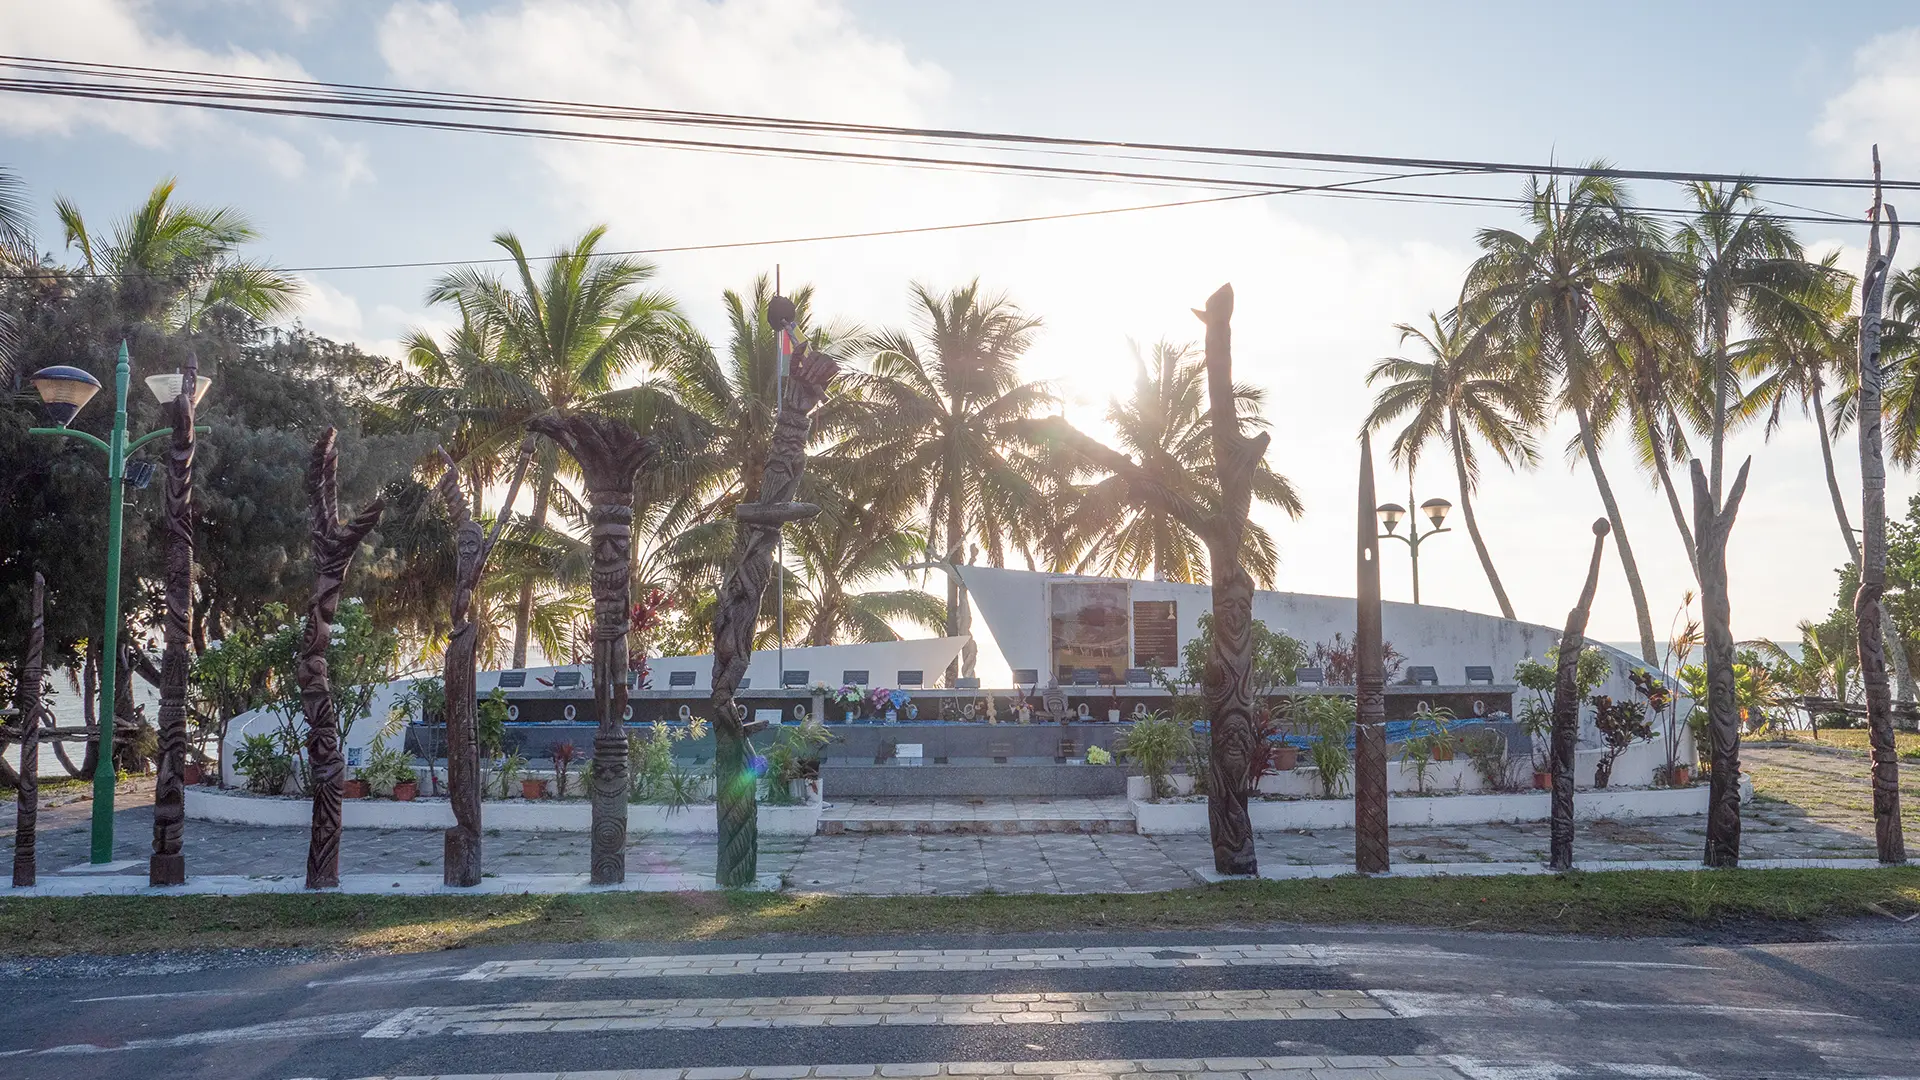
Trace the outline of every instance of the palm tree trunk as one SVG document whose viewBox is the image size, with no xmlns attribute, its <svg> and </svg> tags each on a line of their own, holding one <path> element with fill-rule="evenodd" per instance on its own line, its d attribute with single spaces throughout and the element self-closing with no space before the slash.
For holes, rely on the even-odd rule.
<svg viewBox="0 0 1920 1080">
<path fill-rule="evenodd" d="M 1838 526 L 1853 564 L 1859 567 L 1861 555 L 1859 543 L 1850 524 L 1843 495 L 1838 483 L 1825 415 L 1821 387 L 1816 383 L 1812 391 L 1811 400 L 1820 439 L 1825 475 Z M 1887 653 L 1894 670 L 1897 699 L 1903 703 L 1915 701 L 1916 688 L 1904 639 L 1895 628 L 1890 610 L 1881 605 L 1882 641 L 1893 643 Z"/>
<path fill-rule="evenodd" d="M 1504 618 L 1512 620 L 1517 617 L 1502 584 L 1480 531 L 1472 508 L 1464 448 L 1464 437 L 1460 430 L 1457 414 L 1452 417 L 1451 431 L 1458 486 L 1463 518 L 1477 554 Z"/>
<path fill-rule="evenodd" d="M 1578 405 L 1575 410 L 1581 442 L 1614 536 L 1634 606 L 1643 659 L 1650 664 L 1658 664 L 1650 612 L 1642 582 L 1617 503 L 1599 457 L 1599 449 L 1586 408 Z"/>
<path fill-rule="evenodd" d="M 965 529 L 961 495 L 962 481 L 954 472 L 957 466 L 950 464 L 950 488 L 946 502 L 947 513 L 945 558 L 950 567 L 960 565 L 964 552 Z M 970 614 L 966 591 L 956 571 L 948 570 L 948 588 L 947 633 L 949 637 L 970 635 Z M 949 664 L 946 675 L 948 687 L 956 686 L 958 677 L 972 675 L 977 654 L 969 638 L 962 650 L 962 655 Z"/>
<path fill-rule="evenodd" d="M 535 597 L 535 584 L 530 576 L 522 585 L 516 608 L 512 660 L 512 667 L 518 669 L 527 667 L 528 642 Z M 549 507 L 554 476 L 550 473 L 543 473 L 536 487 L 530 522 L 529 536 L 537 535 L 544 526 Z"/>
<path fill-rule="evenodd" d="M 1163 582 L 1173 580 L 1169 569 L 1170 531 L 1165 512 L 1153 509 L 1153 551 L 1155 575 L 1154 580 Z"/>
<path fill-rule="evenodd" d="M 1667 447 L 1663 444 L 1651 409 L 1642 407 L 1640 419 L 1646 430 L 1658 479 L 1681 537 L 1689 564 L 1698 580 L 1697 546 L 1693 532 L 1671 476 L 1667 460 Z"/>
</svg>

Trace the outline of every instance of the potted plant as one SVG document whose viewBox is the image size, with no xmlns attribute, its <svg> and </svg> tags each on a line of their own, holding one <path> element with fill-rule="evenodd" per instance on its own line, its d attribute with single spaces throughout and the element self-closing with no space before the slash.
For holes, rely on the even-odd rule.
<svg viewBox="0 0 1920 1080">
<path fill-rule="evenodd" d="M 1189 755 L 1191 738 L 1187 727 L 1164 712 L 1156 711 L 1136 721 L 1115 745 L 1137 766 L 1148 780 L 1150 800 L 1158 800 L 1174 793 L 1171 777 L 1173 765 Z"/>
<path fill-rule="evenodd" d="M 1629 675 L 1637 693 L 1643 698 L 1647 709 L 1660 719 L 1664 732 L 1665 764 L 1656 777 L 1656 781 L 1677 788 L 1688 787 L 1691 781 L 1691 770 L 1687 764 L 1678 761 L 1678 747 L 1680 726 L 1676 716 L 1678 697 L 1668 685 L 1663 675 L 1646 669 L 1637 669 Z M 1682 660 L 1690 648 L 1690 644 L 1684 640 L 1676 643 Z"/>
<path fill-rule="evenodd" d="M 527 763 L 527 759 L 515 751 L 506 755 L 496 763 L 495 777 L 498 783 L 499 796 L 502 800 L 510 798 L 515 785 Z"/>
<path fill-rule="evenodd" d="M 1591 699 L 1595 709 L 1595 725 L 1603 739 L 1605 750 L 1596 768 L 1594 786 L 1605 789 L 1609 784 L 1614 763 L 1634 742 L 1652 739 L 1654 733 L 1651 723 L 1646 717 L 1646 706 L 1639 702 L 1629 701 L 1616 702 L 1606 695 L 1596 695 Z"/>
<path fill-rule="evenodd" d="M 1352 761 L 1351 739 L 1356 716 L 1355 701 L 1335 695 L 1316 695 L 1302 700 L 1295 705 L 1295 723 L 1305 725 L 1311 732 L 1309 755 L 1318 774 L 1324 797 L 1333 798 L 1345 793 Z"/>
<path fill-rule="evenodd" d="M 189 760 L 184 764 L 182 772 L 183 784 L 190 786 L 200 785 L 203 781 L 203 768 L 199 762 Z"/>
<path fill-rule="evenodd" d="M 343 797 L 349 799 L 362 799 L 368 797 L 370 790 L 370 786 L 366 780 L 357 775 L 345 780 L 343 784 Z"/>
<path fill-rule="evenodd" d="M 520 780 L 522 798 L 531 801 L 538 801 L 546 798 L 549 781 L 545 778 L 537 777 L 525 777 Z"/>
<path fill-rule="evenodd" d="M 412 801 L 417 797 L 418 785 L 417 777 L 399 781 L 393 785 L 392 795 L 393 801 Z"/>
<path fill-rule="evenodd" d="M 1269 767 L 1274 771 L 1292 771 L 1296 769 L 1298 764 L 1298 748 L 1285 742 L 1272 744 L 1269 754 Z"/>
<path fill-rule="evenodd" d="M 1417 793 L 1425 795 L 1427 777 L 1433 763 L 1436 746 L 1433 734 L 1411 736 L 1402 743 L 1400 765 L 1402 771 L 1414 773 Z"/>
<path fill-rule="evenodd" d="M 577 756 L 577 748 L 569 741 L 563 741 L 553 745 L 549 751 L 549 759 L 553 768 L 556 793 L 556 798 L 564 799 L 567 794 L 571 766 Z"/>
</svg>

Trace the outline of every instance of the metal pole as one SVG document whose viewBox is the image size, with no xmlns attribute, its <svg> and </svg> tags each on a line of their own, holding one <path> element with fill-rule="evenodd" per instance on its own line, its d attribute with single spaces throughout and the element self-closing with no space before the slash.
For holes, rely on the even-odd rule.
<svg viewBox="0 0 1920 1080">
<path fill-rule="evenodd" d="M 127 423 L 127 395 L 130 377 L 130 360 L 125 340 L 120 344 L 115 373 L 115 419 L 108 451 L 108 529 L 102 650 L 102 674 L 100 696 L 99 747 L 95 773 L 91 828 L 91 864 L 104 864 L 112 861 L 114 842 L 114 800 L 117 775 L 113 755 L 119 619 L 119 597 Z"/>
<path fill-rule="evenodd" d="M 1420 538 L 1417 522 L 1419 516 L 1414 501 L 1413 488 L 1410 475 L 1407 516 L 1409 524 L 1409 541 L 1412 572 L 1412 600 L 1417 607 L 1420 603 L 1419 571 L 1418 564 L 1418 550 Z"/>
</svg>

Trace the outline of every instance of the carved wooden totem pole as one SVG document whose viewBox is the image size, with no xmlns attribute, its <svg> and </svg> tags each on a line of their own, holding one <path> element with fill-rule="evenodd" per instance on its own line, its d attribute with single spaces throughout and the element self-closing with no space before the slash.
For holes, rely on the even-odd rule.
<svg viewBox="0 0 1920 1080">
<path fill-rule="evenodd" d="M 11 884 L 17 888 L 34 886 L 37 880 L 37 852 L 38 732 L 46 717 L 41 695 L 41 686 L 44 673 L 44 648 L 45 626 L 44 611 L 45 579 L 35 571 L 30 597 L 29 626 L 26 656 L 19 689 L 20 723 L 20 764 L 18 776 L 15 841 Z"/>
<path fill-rule="evenodd" d="M 1892 723 L 1887 666 L 1883 596 L 1886 585 L 1886 478 L 1883 445 L 1881 339 L 1885 291 L 1899 237 L 1899 223 L 1893 206 L 1883 202 L 1879 185 L 1880 166 L 1877 145 L 1872 158 L 1876 183 L 1866 268 L 1862 281 L 1861 314 L 1858 348 L 1858 433 L 1863 491 L 1860 581 L 1855 600 L 1860 665 L 1868 713 L 1877 855 L 1882 863 L 1903 863 L 1906 857 L 1899 805 L 1899 766 Z M 1720 773 L 1717 757 L 1713 770 L 1714 814 L 1718 816 Z M 1880 250 L 1880 218 L 1883 209 L 1889 228 L 1885 252 Z M 1897 650 L 1905 646 L 1896 639 L 1891 646 Z"/>
<path fill-rule="evenodd" d="M 839 369 L 836 359 L 800 343 L 791 357 L 791 369 L 782 385 L 770 447 L 757 500 L 736 508 L 736 536 L 715 617 L 715 650 L 711 699 L 716 731 L 715 783 L 719 834 L 715 881 L 726 888 L 752 885 L 757 876 L 757 832 L 756 777 L 748 767 L 751 729 L 734 696 L 751 658 L 753 638 L 765 592 L 772 577 L 774 550 L 782 524 L 818 515 L 819 506 L 793 501 L 802 476 L 812 414 Z M 783 325 L 770 303 L 770 321 Z"/>
<path fill-rule="evenodd" d="M 1256 756 L 1269 752 L 1253 724 L 1251 604 L 1254 586 L 1241 560 L 1254 475 L 1264 458 L 1271 436 L 1241 434 L 1233 392 L 1230 324 L 1234 299 L 1231 285 L 1222 285 L 1195 314 L 1206 325 L 1205 348 L 1215 472 L 1222 498 L 1217 509 L 1206 508 L 1163 486 L 1132 460 L 1077 431 L 1059 417 L 1034 422 L 1030 428 L 1060 441 L 1066 449 L 1125 480 L 1135 494 L 1158 503 L 1206 542 L 1210 559 L 1213 630 L 1202 686 L 1211 729 L 1208 787 L 1209 823 L 1217 873 L 1236 875 L 1256 875 L 1257 863 L 1247 806 Z"/>
<path fill-rule="evenodd" d="M 1388 790 L 1385 727 L 1383 627 L 1375 488 L 1369 435 L 1362 433 L 1358 493 L 1355 661 L 1356 665 L 1356 715 L 1354 780 L 1355 802 L 1355 871 L 1362 873 L 1383 873 L 1389 869 Z"/>
<path fill-rule="evenodd" d="M 338 503 L 336 428 L 329 427 L 316 443 L 310 459 L 307 482 L 312 517 L 310 535 L 316 580 L 307 613 L 307 633 L 296 668 L 304 716 L 308 726 L 307 747 L 312 786 L 312 826 L 307 865 L 306 888 L 327 888 L 339 885 L 339 859 L 342 825 L 342 803 L 345 774 L 337 712 L 331 693 L 327 651 L 349 564 L 364 539 L 377 524 L 384 508 L 382 500 L 376 497 L 349 522 L 340 521 Z"/>
<path fill-rule="evenodd" d="M 478 628 L 471 614 L 473 596 L 490 555 L 507 522 L 533 452 L 533 435 L 523 441 L 519 458 L 498 518 L 489 534 L 483 537 L 480 525 L 474 520 L 453 459 L 441 450 L 445 471 L 437 486 L 455 527 L 456 567 L 450 614 L 450 634 L 443 665 L 448 791 L 455 824 L 444 833 L 443 880 L 448 886 L 469 887 L 482 883 L 482 797 L 477 730 L 476 660 Z"/>
<path fill-rule="evenodd" d="M 633 500 L 637 473 L 654 455 L 656 444 L 623 421 L 593 414 L 554 412 L 532 418 L 527 428 L 554 441 L 574 459 L 584 478 L 589 505 L 594 634 L 593 670 L 597 729 L 594 742 L 591 794 L 592 816 L 590 880 L 595 884 L 614 884 L 625 880 L 625 862 L 629 740 L 624 726 L 629 694 L 627 688 Z"/>
<path fill-rule="evenodd" d="M 158 752 L 156 771 L 150 885 L 181 885 L 187 880 L 183 847 L 188 679 L 191 665 L 188 648 L 194 554 L 193 512 L 194 398 L 197 387 L 197 359 L 190 350 L 183 372 L 180 392 L 173 403 L 173 423 L 165 480 L 165 516 L 168 544 L 165 580 L 164 650 L 160 683 L 161 698 L 157 722 Z"/>
<path fill-rule="evenodd" d="M 1610 522 L 1602 517 L 1591 526 L 1595 539 L 1589 567 L 1577 604 L 1570 612 L 1557 647 L 1554 701 L 1549 747 L 1551 779 L 1550 858 L 1552 868 L 1567 871 L 1573 868 L 1575 759 L 1579 728 L 1578 660 L 1585 647 L 1585 630 L 1597 584 L 1606 537 L 1610 531 Z"/>
</svg>

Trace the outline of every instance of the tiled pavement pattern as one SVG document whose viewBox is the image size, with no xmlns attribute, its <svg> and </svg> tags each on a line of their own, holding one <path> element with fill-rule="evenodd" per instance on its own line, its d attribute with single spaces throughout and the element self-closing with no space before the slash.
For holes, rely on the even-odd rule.
<svg viewBox="0 0 1920 1080">
<path fill-rule="evenodd" d="M 824 995 L 779 997 L 538 1001 L 466 1006 L 418 1006 L 405 1011 L 365 1032 L 366 1038 L 407 1038 L 431 1035 L 523 1035 L 555 1032 L 901 1026 L 984 1026 L 1207 1021 L 1388 1020 L 1396 1014 L 1364 992 L 1344 989 L 1232 989 L 1192 991 L 1033 992 L 984 994 Z"/>
<path fill-rule="evenodd" d="M 1158 948 L 1143 946 L 1105 946 L 1058 948 L 860 950 L 848 952 L 740 953 L 534 959 L 484 962 L 456 980 L 490 982 L 514 979 L 602 979 L 839 973 L 1076 970 L 1124 968 L 1168 968 L 1325 966 L 1340 950 L 1305 944 L 1261 943 Z"/>
<path fill-rule="evenodd" d="M 800 891 L 869 894 L 1059 893 L 1157 891 L 1194 885 L 1213 863 L 1206 836 L 1149 837 L 1123 833 L 1038 833 L 1007 835 L 885 833 L 761 838 L 760 869 Z M 1874 854 L 1871 817 L 1762 798 L 1745 807 L 1742 852 L 1752 858 L 1870 858 Z M 186 838 L 189 874 L 298 877 L 304 873 L 306 831 L 188 822 Z M 1392 856 L 1397 864 L 1538 863 L 1546 859 L 1548 839 L 1544 822 L 1393 830 Z M 1704 845 L 1704 821 L 1696 817 L 1583 824 L 1576 848 L 1581 861 L 1698 860 Z M 582 873 L 588 864 L 587 834 L 489 833 L 484 843 L 487 872 L 501 876 Z M 439 867 L 443 844 L 437 831 L 350 832 L 343 846 L 342 872 L 349 874 L 433 874 Z M 39 847 L 43 881 L 87 861 L 87 801 L 65 798 L 43 812 Z M 635 835 L 629 839 L 629 872 L 711 875 L 715 844 L 713 837 Z M 1350 831 L 1260 833 L 1256 845 L 1264 866 L 1339 866 L 1352 860 Z M 116 859 L 128 862 L 123 874 L 144 877 L 151 833 L 150 784 L 124 784 L 116 818 Z M 1865 761 L 1794 750 L 1753 748 L 1746 753 L 1757 773 L 1785 766 L 1834 774 L 1836 783 L 1865 783 Z M 0 813 L 0 861 L 10 859 L 13 815 Z"/>
</svg>

